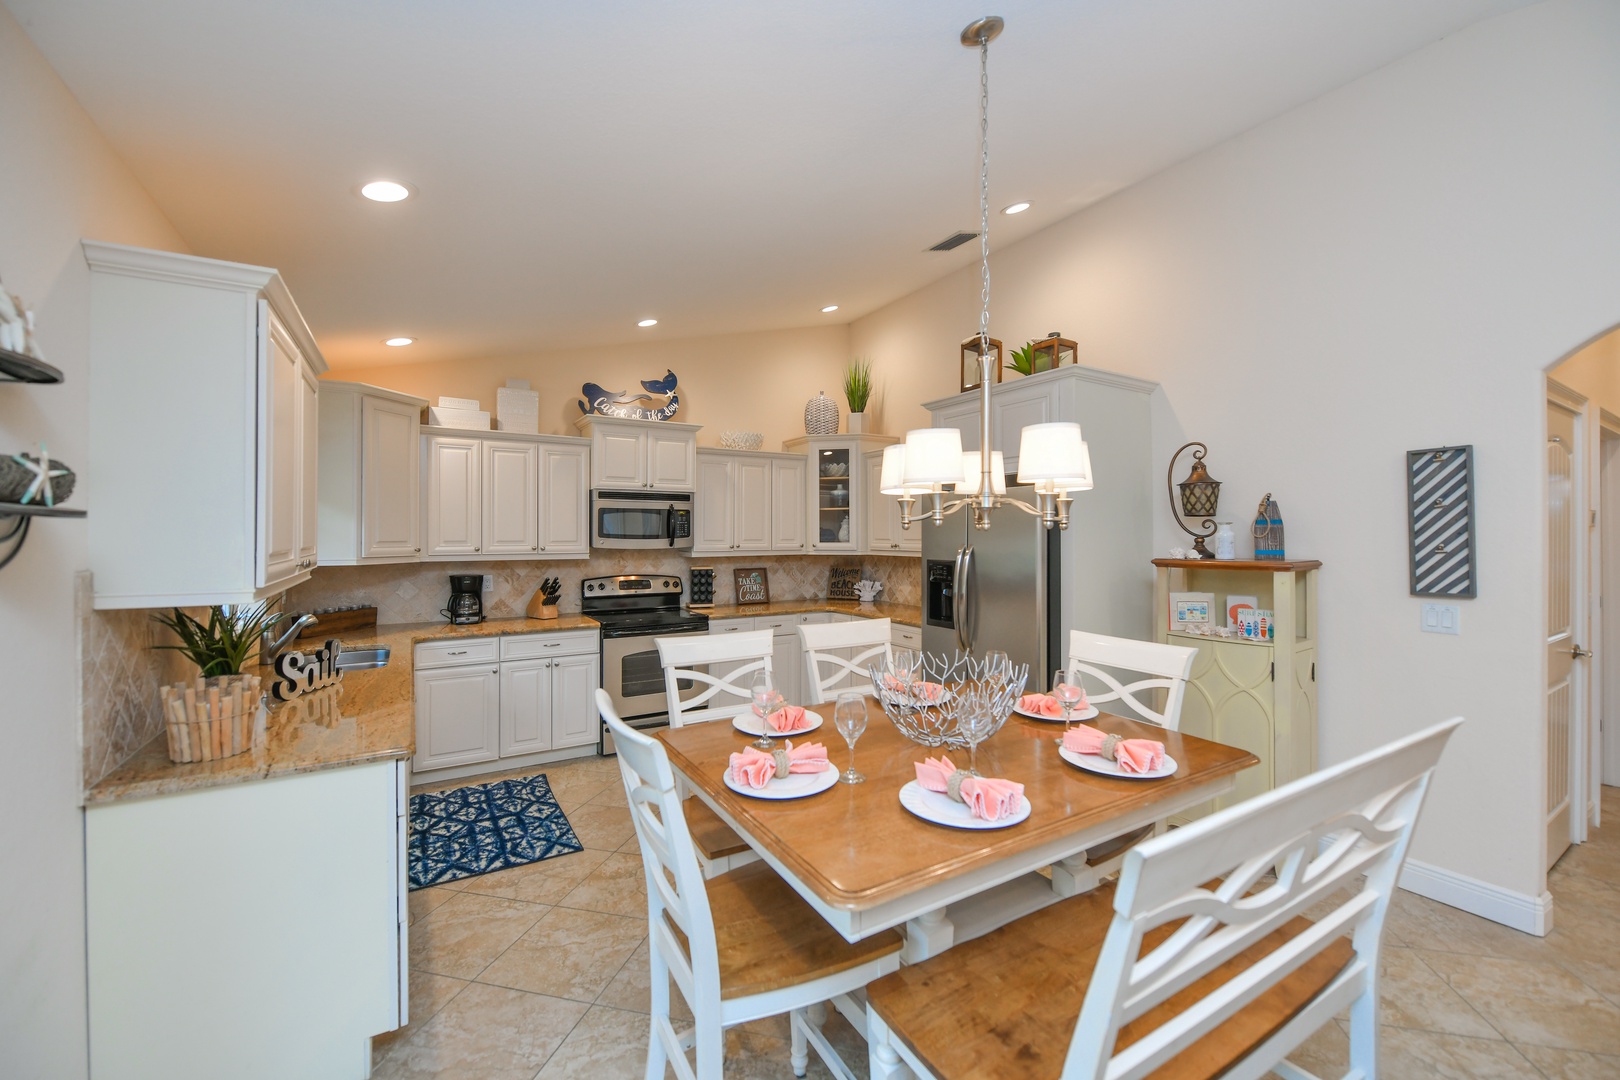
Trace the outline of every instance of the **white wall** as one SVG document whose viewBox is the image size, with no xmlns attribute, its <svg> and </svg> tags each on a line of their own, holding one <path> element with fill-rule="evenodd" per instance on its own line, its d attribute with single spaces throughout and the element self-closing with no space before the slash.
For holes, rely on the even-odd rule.
<svg viewBox="0 0 1620 1080">
<path fill-rule="evenodd" d="M 81 778 L 73 573 L 85 565 L 85 522 L 36 522 L 23 553 L 0 573 L 0 739 L 7 765 L 0 793 L 0 864 L 7 885 L 0 889 L 0 1075 L 19 1080 L 66 1080 L 87 1075 Z M 64 385 L 44 387 L 0 386 L 0 451 L 7 453 L 45 441 L 53 456 L 80 467 L 86 457 L 86 387 L 88 272 L 79 248 L 80 237 L 182 250 L 180 239 L 4 7 L 0 12 L 0 213 L 0 271 L 6 287 L 34 306 L 47 359 L 67 373 Z M 94 509 L 77 496 L 72 504 Z"/>
<path fill-rule="evenodd" d="M 1292 556 L 1322 559 L 1320 751 L 1328 764 L 1454 713 L 1470 718 L 1446 755 L 1413 857 L 1532 899 L 1543 892 L 1542 584 L 1541 475 L 1543 370 L 1620 318 L 1620 4 L 1553 0 L 1469 28 L 1185 162 L 993 256 L 992 332 L 1010 346 L 1057 329 L 1080 342 L 1083 362 L 1162 382 L 1154 430 L 1159 476 L 1183 440 L 1207 440 L 1225 514 L 1243 522 L 1268 490 L 1280 500 Z M 1464 602 L 1461 637 L 1419 634 L 1419 601 L 1408 595 L 1404 451 L 1459 442 L 1477 447 L 1480 598 Z M 976 327 L 977 269 L 955 275 L 852 324 L 851 350 L 876 360 L 891 402 L 922 401 L 956 389 L 956 343 Z M 1160 494 L 1155 546 L 1160 553 L 1179 539 Z M 920 409 L 901 419 L 891 411 L 887 430 L 927 423 Z"/>
</svg>

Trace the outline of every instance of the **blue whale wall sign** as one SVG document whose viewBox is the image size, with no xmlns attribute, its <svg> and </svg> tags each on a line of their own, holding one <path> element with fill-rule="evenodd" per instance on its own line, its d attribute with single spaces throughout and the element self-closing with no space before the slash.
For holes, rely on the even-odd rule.
<svg viewBox="0 0 1620 1080">
<path fill-rule="evenodd" d="M 594 383 L 588 382 L 582 385 L 583 400 L 578 403 L 582 413 L 629 419 L 660 421 L 672 419 L 679 407 L 677 376 L 671 370 L 662 379 L 641 381 L 643 393 L 611 392 Z M 661 402 L 649 408 L 634 403 L 638 402 Z"/>
</svg>

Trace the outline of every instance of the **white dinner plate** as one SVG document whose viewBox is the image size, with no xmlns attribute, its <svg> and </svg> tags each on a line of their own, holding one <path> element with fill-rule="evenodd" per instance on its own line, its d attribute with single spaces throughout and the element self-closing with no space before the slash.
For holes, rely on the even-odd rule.
<svg viewBox="0 0 1620 1080">
<path fill-rule="evenodd" d="M 724 771 L 723 778 L 728 788 L 742 795 L 760 799 L 775 800 L 797 799 L 817 794 L 836 785 L 841 772 L 838 766 L 829 761 L 827 768 L 819 773 L 795 773 L 783 778 L 772 778 L 764 789 L 755 789 L 734 781 L 729 767 Z"/>
<path fill-rule="evenodd" d="M 1031 805 L 1027 797 L 1021 797 L 1020 805 L 1011 815 L 995 821 L 989 821 L 974 816 L 965 804 L 954 801 L 944 794 L 927 790 L 914 780 L 903 786 L 898 793 L 903 807 L 914 815 L 932 823 L 960 829 L 982 830 L 1005 828 L 1022 822 L 1030 816 Z"/>
<path fill-rule="evenodd" d="M 780 733 L 772 729 L 751 711 L 740 714 L 733 719 L 733 727 L 742 733 L 753 736 L 768 735 L 774 738 L 796 738 L 816 729 L 822 725 L 824 719 L 818 714 L 806 708 L 806 717 L 809 722 L 807 727 L 792 732 Z"/>
<path fill-rule="evenodd" d="M 1062 716 L 1050 717 L 1023 710 L 1015 703 L 1013 710 L 1017 715 L 1040 721 L 1052 723 L 1063 723 Z M 1096 717 L 1101 714 L 1097 706 L 1089 706 L 1084 710 L 1071 711 L 1070 722 L 1082 722 Z"/>
<path fill-rule="evenodd" d="M 1086 771 L 1116 778 L 1136 780 L 1162 778 L 1173 775 L 1177 771 L 1178 763 L 1168 753 L 1164 757 L 1164 764 L 1160 769 L 1143 773 L 1125 772 L 1116 761 L 1103 759 L 1100 755 L 1078 754 L 1060 746 L 1059 753 L 1062 759 Z"/>
</svg>

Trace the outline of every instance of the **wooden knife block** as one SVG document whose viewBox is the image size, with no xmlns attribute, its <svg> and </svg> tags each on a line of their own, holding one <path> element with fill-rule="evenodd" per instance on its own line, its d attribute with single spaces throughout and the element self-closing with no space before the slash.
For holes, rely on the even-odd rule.
<svg viewBox="0 0 1620 1080">
<path fill-rule="evenodd" d="M 554 603 L 546 605 L 544 593 L 537 589 L 528 603 L 526 610 L 527 616 L 535 619 L 550 620 L 558 618 L 558 606 Z"/>
</svg>

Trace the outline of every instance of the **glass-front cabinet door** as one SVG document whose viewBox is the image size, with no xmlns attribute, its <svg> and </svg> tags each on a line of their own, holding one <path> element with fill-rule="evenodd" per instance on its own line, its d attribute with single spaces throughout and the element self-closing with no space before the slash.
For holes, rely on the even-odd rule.
<svg viewBox="0 0 1620 1080">
<path fill-rule="evenodd" d="M 859 466 L 859 459 L 852 446 L 824 446 L 815 451 L 816 472 L 814 492 L 816 503 L 815 519 L 812 523 L 812 545 L 815 550 L 854 551 L 858 543 L 854 494 Z"/>
</svg>

